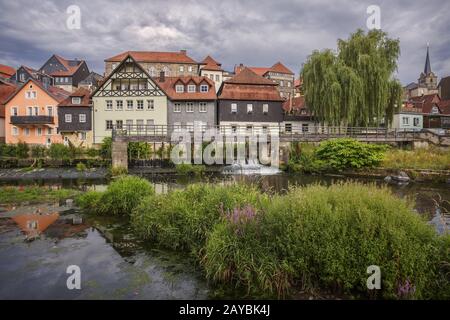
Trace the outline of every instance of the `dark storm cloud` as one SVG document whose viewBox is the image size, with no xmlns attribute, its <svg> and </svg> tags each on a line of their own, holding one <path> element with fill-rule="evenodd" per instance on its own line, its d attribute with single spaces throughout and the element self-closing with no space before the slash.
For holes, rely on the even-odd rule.
<svg viewBox="0 0 450 320">
<path fill-rule="evenodd" d="M 71 58 L 85 58 L 97 72 L 102 72 L 104 59 L 125 50 L 153 50 L 157 51 L 187 49 L 190 56 L 199 60 L 210 53 L 228 69 L 241 62 L 252 66 L 268 66 L 280 60 L 297 73 L 307 57 L 314 49 L 336 48 L 337 38 L 347 38 L 349 34 L 359 28 L 365 29 L 367 7 L 372 4 L 380 5 L 382 27 L 392 38 L 400 38 L 402 53 L 399 63 L 399 78 L 405 83 L 415 81 L 423 67 L 427 41 L 431 45 L 432 68 L 439 76 L 450 75 L 450 23 L 447 17 L 450 7 L 450 2 L 446 0 L 425 1 L 358 1 L 354 0 L 336 1 L 313 0 L 307 1 L 277 1 L 273 0 L 243 1 L 196 1 L 192 0 L 164 1 L 124 1 L 100 0 L 80 1 L 68 0 L 56 1 L 46 0 L 36 1 L 18 0 L 14 1 L 0 0 L 0 44 L 0 62 L 16 66 L 23 64 L 39 67 L 53 52 Z M 70 5 L 77 5 L 81 8 L 82 22 L 80 31 L 66 29 L 66 8 Z"/>
</svg>

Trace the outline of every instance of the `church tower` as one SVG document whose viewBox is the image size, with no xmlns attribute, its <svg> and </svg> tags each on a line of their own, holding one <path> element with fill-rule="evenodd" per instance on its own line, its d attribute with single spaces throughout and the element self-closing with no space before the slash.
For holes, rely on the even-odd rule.
<svg viewBox="0 0 450 320">
<path fill-rule="evenodd" d="M 437 88 L 437 76 L 432 72 L 431 67 L 429 52 L 429 45 L 427 45 L 427 51 L 425 65 L 424 70 L 421 74 L 418 80 L 419 84 L 420 87 L 424 87 L 428 89 L 429 90 L 436 90 Z"/>
</svg>

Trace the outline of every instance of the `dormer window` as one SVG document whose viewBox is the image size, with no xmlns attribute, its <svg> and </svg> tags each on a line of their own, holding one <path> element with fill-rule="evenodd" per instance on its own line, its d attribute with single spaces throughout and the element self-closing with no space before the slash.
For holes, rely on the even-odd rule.
<svg viewBox="0 0 450 320">
<path fill-rule="evenodd" d="M 438 114 L 439 112 L 439 111 L 438 107 L 434 106 L 433 106 L 431 110 L 431 113 L 434 114 Z"/>
<path fill-rule="evenodd" d="M 201 85 L 200 88 L 200 92 L 206 93 L 207 91 L 208 93 L 208 85 Z"/>
<path fill-rule="evenodd" d="M 75 105 L 81 104 L 81 98 L 79 97 L 72 97 L 72 104 L 77 104 Z"/>
<path fill-rule="evenodd" d="M 184 91 L 184 85 L 176 85 L 176 89 L 175 87 L 177 93 L 183 93 Z"/>
<path fill-rule="evenodd" d="M 191 93 L 196 92 L 196 86 L 194 85 L 188 85 L 188 92 Z"/>
</svg>

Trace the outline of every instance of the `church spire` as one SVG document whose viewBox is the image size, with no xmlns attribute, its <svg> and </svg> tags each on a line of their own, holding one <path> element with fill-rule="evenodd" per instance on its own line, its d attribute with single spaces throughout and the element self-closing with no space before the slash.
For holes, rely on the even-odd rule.
<svg viewBox="0 0 450 320">
<path fill-rule="evenodd" d="M 431 67 L 429 55 L 429 42 L 427 45 L 427 52 L 425 66 L 424 70 L 424 74 L 427 75 L 431 73 Z"/>
</svg>

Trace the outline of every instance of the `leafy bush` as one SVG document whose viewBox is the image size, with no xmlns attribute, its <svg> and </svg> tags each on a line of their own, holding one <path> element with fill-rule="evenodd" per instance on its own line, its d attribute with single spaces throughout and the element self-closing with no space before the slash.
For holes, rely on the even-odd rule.
<svg viewBox="0 0 450 320">
<path fill-rule="evenodd" d="M 31 147 L 31 156 L 34 158 L 45 158 L 47 150 L 48 149 L 44 146 L 40 145 L 35 145 Z"/>
<path fill-rule="evenodd" d="M 149 143 L 143 142 L 130 142 L 128 145 L 128 153 L 129 159 L 146 159 L 150 158 L 151 154 L 151 147 Z"/>
<path fill-rule="evenodd" d="M 76 170 L 80 172 L 86 171 L 87 170 L 87 166 L 83 163 L 82 162 L 78 162 L 76 165 Z"/>
<path fill-rule="evenodd" d="M 186 164 L 182 163 L 184 164 L 180 164 L 176 165 L 176 170 L 177 174 L 184 175 L 195 175 L 199 176 L 203 174 L 206 169 L 207 168 L 203 165 L 193 165 L 188 163 Z"/>
<path fill-rule="evenodd" d="M 93 148 L 89 148 L 86 150 L 86 154 L 89 158 L 90 157 L 94 158 L 99 156 L 100 154 L 100 150 Z"/>
<path fill-rule="evenodd" d="M 16 157 L 17 151 L 17 145 L 11 144 L 0 144 L 0 156 L 3 157 Z"/>
<path fill-rule="evenodd" d="M 376 166 L 380 164 L 383 159 L 384 153 L 388 147 L 384 145 L 369 144 L 357 141 L 358 140 L 343 138 L 345 139 L 338 139 L 328 140 L 321 143 L 315 152 L 316 158 L 325 162 L 326 166 L 336 170 L 341 170 L 349 168 L 354 168 L 356 169 Z"/>
<path fill-rule="evenodd" d="M 224 210 L 230 210 L 235 207 L 250 204 L 254 206 L 260 206 L 267 197 L 261 194 L 256 188 L 242 185 L 220 186 L 205 184 L 195 184 L 189 186 L 184 190 L 177 190 L 164 195 L 157 195 L 153 197 L 146 197 L 132 214 L 132 224 L 136 232 L 142 237 L 156 242 L 165 247 L 189 251 L 195 254 L 202 248 L 209 232 L 220 219 L 220 212 Z"/>
<path fill-rule="evenodd" d="M 449 242 L 444 240 L 413 211 L 409 203 L 392 195 L 388 189 L 358 184 L 335 184 L 331 187 L 317 186 L 290 190 L 287 195 L 274 197 L 267 207 L 258 210 L 245 220 L 222 218 L 208 237 L 202 261 L 207 277 L 214 280 L 241 286 L 253 293 L 285 295 L 296 285 L 308 290 L 327 289 L 347 294 L 367 296 L 375 294 L 385 298 L 401 298 L 399 289 L 407 284 L 414 289 L 411 293 L 416 298 L 442 297 L 449 293 L 439 269 L 440 264 L 448 258 Z M 366 271 L 369 265 L 379 265 L 382 275 L 382 289 L 374 294 L 365 287 L 368 276 Z"/>
<path fill-rule="evenodd" d="M 450 170 L 450 148 L 445 148 L 431 147 L 429 148 L 420 148 L 412 150 L 408 150 L 394 149 L 387 153 L 381 165 L 386 168 L 397 169 L 425 169 L 446 170 Z"/>
<path fill-rule="evenodd" d="M 27 143 L 23 142 L 19 142 L 16 146 L 16 157 L 18 157 L 20 159 L 25 159 L 29 157 L 29 147 Z"/>
<path fill-rule="evenodd" d="M 81 208 L 89 212 L 96 212 L 101 204 L 101 200 L 103 195 L 103 192 L 93 191 L 89 191 L 84 193 L 83 193 L 76 198 L 75 200 L 75 204 Z"/>
<path fill-rule="evenodd" d="M 317 147 L 311 144 L 307 143 L 298 143 L 293 142 L 291 147 L 290 156 L 287 168 L 290 172 L 314 173 L 318 173 L 327 170 L 327 166 L 325 161 L 317 159 L 315 152 L 316 152 Z"/>
<path fill-rule="evenodd" d="M 99 214 L 122 215 L 129 215 L 135 207 L 137 207 L 141 200 L 145 197 L 154 194 L 154 190 L 151 184 L 146 180 L 142 178 L 130 176 L 125 176 L 119 178 L 111 183 L 108 187 L 106 191 L 100 194 L 100 198 L 97 194 L 92 193 L 84 197 L 80 197 L 77 202 L 81 208 L 89 210 L 94 213 Z"/>
<path fill-rule="evenodd" d="M 100 156 L 104 159 L 111 159 L 112 155 L 111 153 L 112 151 L 112 139 L 111 137 L 107 137 L 103 139 L 103 140 L 100 147 Z"/>
<path fill-rule="evenodd" d="M 63 144 L 58 143 L 54 143 L 49 147 L 48 154 L 52 160 L 59 160 L 70 159 L 70 151 L 68 147 Z"/>
<path fill-rule="evenodd" d="M 126 167 L 120 166 L 109 167 L 109 172 L 110 176 L 115 177 L 126 175 L 127 175 L 128 171 L 128 169 Z"/>
</svg>

